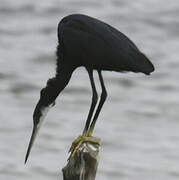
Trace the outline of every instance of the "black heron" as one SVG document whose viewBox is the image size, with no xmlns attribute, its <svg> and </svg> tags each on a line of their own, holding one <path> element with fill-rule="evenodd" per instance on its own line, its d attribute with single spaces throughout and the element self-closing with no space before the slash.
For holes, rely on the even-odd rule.
<svg viewBox="0 0 179 180">
<path fill-rule="evenodd" d="M 47 81 L 46 87 L 41 90 L 40 97 L 33 114 L 33 129 L 32 134 L 25 159 L 25 163 L 27 161 L 32 145 L 46 113 L 55 103 L 56 98 L 68 83 L 74 70 L 78 67 L 83 66 L 85 67 L 89 75 L 92 89 L 92 103 L 87 118 L 82 137 L 86 137 L 91 136 L 97 119 L 103 105 L 106 99 L 107 95 L 101 71 L 104 70 L 122 72 L 124 71 L 139 72 L 143 73 L 147 75 L 154 71 L 154 66 L 149 60 L 128 37 L 113 27 L 97 19 L 85 15 L 77 14 L 73 14 L 65 17 L 61 20 L 58 26 L 58 43 L 56 55 L 57 55 L 57 62 L 56 75 Z M 95 69 L 98 73 L 102 91 L 98 106 L 97 105 L 98 97 L 93 76 L 93 72 Z M 95 106 L 97 111 L 94 114 Z"/>
</svg>

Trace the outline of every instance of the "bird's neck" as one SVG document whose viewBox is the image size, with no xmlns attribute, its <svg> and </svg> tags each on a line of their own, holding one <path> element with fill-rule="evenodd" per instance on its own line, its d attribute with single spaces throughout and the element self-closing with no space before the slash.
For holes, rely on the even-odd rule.
<svg viewBox="0 0 179 180">
<path fill-rule="evenodd" d="M 60 92 L 65 88 L 69 81 L 74 70 L 74 68 L 66 65 L 67 66 L 63 66 L 59 69 L 57 75 L 56 73 L 56 78 L 55 76 L 58 86 Z"/>
<path fill-rule="evenodd" d="M 41 94 L 39 102 L 45 107 L 50 105 L 54 104 L 55 101 L 57 97 L 61 92 L 67 85 L 69 81 L 74 70 L 74 69 L 67 66 L 63 67 L 62 65 L 61 68 L 58 72 L 55 77 L 48 80 L 45 88 L 43 88 L 43 90 Z"/>
</svg>

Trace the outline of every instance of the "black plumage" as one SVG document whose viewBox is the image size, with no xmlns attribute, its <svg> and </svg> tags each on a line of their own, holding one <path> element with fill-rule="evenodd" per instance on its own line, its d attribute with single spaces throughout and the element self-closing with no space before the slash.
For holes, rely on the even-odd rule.
<svg viewBox="0 0 179 180">
<path fill-rule="evenodd" d="M 84 15 L 74 14 L 65 17 L 61 20 L 58 26 L 58 43 L 56 55 L 57 55 L 57 63 L 56 76 L 48 81 L 46 87 L 41 90 L 40 98 L 33 113 L 34 127 L 25 160 L 26 162 L 38 130 L 41 124 L 47 110 L 54 105 L 56 99 L 60 92 L 65 88 L 69 81 L 73 72 L 77 67 L 84 66 L 87 70 L 90 80 L 93 94 L 92 95 L 92 102 L 83 133 L 83 136 L 91 136 L 100 111 L 106 99 L 107 95 L 101 71 L 105 70 L 121 72 L 125 71 L 140 72 L 148 75 L 154 71 L 154 66 L 149 60 L 128 37 L 113 27 L 97 19 Z M 95 86 L 93 75 L 93 70 L 97 70 L 102 90 L 101 98 L 94 114 L 94 112 L 98 99 L 98 95 Z"/>
</svg>

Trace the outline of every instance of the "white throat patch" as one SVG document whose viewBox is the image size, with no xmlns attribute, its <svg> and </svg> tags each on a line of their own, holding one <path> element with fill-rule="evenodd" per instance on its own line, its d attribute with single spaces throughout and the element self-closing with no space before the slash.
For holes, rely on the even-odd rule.
<svg viewBox="0 0 179 180">
<path fill-rule="evenodd" d="M 50 104 L 49 106 L 42 108 L 41 112 L 41 116 L 39 120 L 39 124 L 38 122 L 37 127 L 39 129 L 41 127 L 42 123 L 44 120 L 44 119 L 46 116 L 48 112 L 53 106 L 53 104 Z"/>
</svg>

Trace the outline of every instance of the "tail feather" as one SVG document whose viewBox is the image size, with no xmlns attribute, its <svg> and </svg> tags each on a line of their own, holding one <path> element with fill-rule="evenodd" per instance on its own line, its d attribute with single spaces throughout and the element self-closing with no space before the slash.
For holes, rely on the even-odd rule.
<svg viewBox="0 0 179 180">
<path fill-rule="evenodd" d="M 148 58 L 143 53 L 136 51 L 134 51 L 130 54 L 132 59 L 130 60 L 134 63 L 131 63 L 131 70 L 135 72 L 141 72 L 147 75 L 151 75 L 149 74 L 151 73 L 155 70 L 154 66 Z"/>
<path fill-rule="evenodd" d="M 141 65 L 141 71 L 147 75 L 151 75 L 149 74 L 151 73 L 155 70 L 154 66 L 151 62 L 145 55 L 141 53 L 142 62 Z"/>
</svg>

